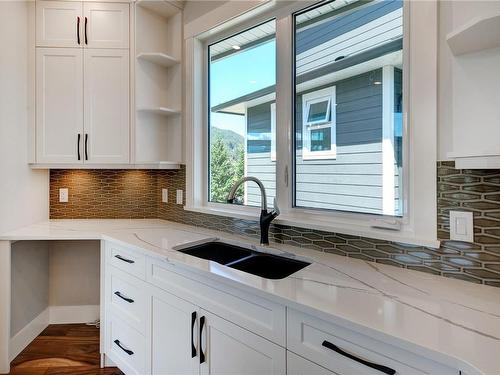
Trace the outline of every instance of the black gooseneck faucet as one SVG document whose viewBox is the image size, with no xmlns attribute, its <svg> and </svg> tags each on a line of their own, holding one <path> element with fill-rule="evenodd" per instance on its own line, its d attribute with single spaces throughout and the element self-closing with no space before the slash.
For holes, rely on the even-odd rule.
<svg viewBox="0 0 500 375">
<path fill-rule="evenodd" d="M 248 181 L 253 181 L 259 186 L 261 194 L 261 204 L 260 225 L 261 237 L 260 241 L 261 245 L 269 245 L 269 228 L 271 223 L 280 213 L 279 209 L 277 205 L 276 198 L 274 200 L 274 208 L 272 212 L 268 212 L 267 207 L 267 199 L 266 192 L 264 186 L 260 180 L 256 177 L 248 176 L 249 177 L 244 177 L 239 180 L 233 185 L 227 199 L 227 203 L 234 203 L 235 196 L 236 192 L 240 185 Z"/>
</svg>

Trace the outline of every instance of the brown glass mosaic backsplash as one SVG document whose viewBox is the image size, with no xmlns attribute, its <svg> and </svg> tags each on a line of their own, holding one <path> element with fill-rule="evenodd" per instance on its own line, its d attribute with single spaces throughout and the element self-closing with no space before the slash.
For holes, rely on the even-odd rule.
<svg viewBox="0 0 500 375">
<path fill-rule="evenodd" d="M 280 225 L 271 225 L 270 240 L 302 247 L 430 273 L 500 287 L 500 170 L 455 170 L 453 162 L 438 162 L 438 233 L 443 242 L 440 249 L 404 245 L 386 241 Z M 177 189 L 185 190 L 185 168 L 173 171 L 147 170 L 51 170 L 50 175 L 50 218 L 158 218 L 259 238 L 259 222 L 184 211 L 182 205 L 175 204 L 175 193 Z M 474 211 L 475 244 L 449 241 L 449 213 L 450 209 Z M 61 186 L 69 189 L 69 203 L 58 203 L 58 190 Z M 161 188 L 169 189 L 169 204 L 161 203 Z"/>
</svg>

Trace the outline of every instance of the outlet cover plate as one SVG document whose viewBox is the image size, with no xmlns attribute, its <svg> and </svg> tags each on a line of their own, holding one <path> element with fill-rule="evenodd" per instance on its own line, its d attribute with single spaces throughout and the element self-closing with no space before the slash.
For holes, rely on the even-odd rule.
<svg viewBox="0 0 500 375">
<path fill-rule="evenodd" d="M 163 188 L 162 191 L 162 202 L 164 203 L 168 203 L 168 189 Z"/>
<path fill-rule="evenodd" d="M 59 191 L 59 202 L 63 203 L 67 203 L 69 199 L 69 189 L 67 188 L 60 188 Z"/>
<path fill-rule="evenodd" d="M 467 242 L 474 242 L 473 216 L 473 212 L 457 211 L 450 211 L 450 239 L 453 240 Z"/>
<path fill-rule="evenodd" d="M 183 190 L 177 190 L 176 193 L 176 203 L 182 205 L 183 203 Z"/>
</svg>

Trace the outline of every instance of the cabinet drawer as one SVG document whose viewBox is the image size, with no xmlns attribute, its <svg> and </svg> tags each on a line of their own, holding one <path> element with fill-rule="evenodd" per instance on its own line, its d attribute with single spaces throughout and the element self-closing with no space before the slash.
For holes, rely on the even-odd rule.
<svg viewBox="0 0 500 375">
<path fill-rule="evenodd" d="M 109 264 L 122 270 L 143 280 L 145 280 L 146 272 L 146 259 L 145 255 L 133 250 L 124 247 L 116 244 L 112 242 L 106 242 L 107 254 Z"/>
<path fill-rule="evenodd" d="M 295 354 L 289 351 L 287 353 L 287 375 L 334 375 L 336 374 L 318 365 Z"/>
<path fill-rule="evenodd" d="M 147 320 L 150 304 L 147 284 L 113 267 L 109 267 L 107 277 L 106 305 L 110 308 L 112 313 L 125 321 L 131 326 L 137 330 L 142 334 L 146 335 Z"/>
<path fill-rule="evenodd" d="M 371 364 L 385 367 L 387 374 L 391 368 L 397 375 L 408 374 L 435 374 L 446 375 L 451 374 L 455 375 L 459 372 L 443 365 L 415 354 L 331 323 L 297 311 L 289 309 L 287 316 L 287 344 L 289 350 L 322 366 L 340 375 L 357 374 L 355 375 L 367 374 L 380 375 L 385 373 L 380 366 L 378 370 L 368 365 Z"/>
<path fill-rule="evenodd" d="M 113 362 L 124 372 L 128 375 L 134 374 L 137 375 L 144 375 L 146 372 L 146 341 L 144 337 L 126 324 L 116 316 L 111 316 L 108 322 L 108 336 L 106 353 Z"/>
<path fill-rule="evenodd" d="M 253 332 L 281 346 L 285 346 L 285 306 L 235 288 L 230 287 L 203 277 L 189 273 L 178 273 L 178 269 L 163 262 L 151 259 L 148 265 L 148 281 L 154 285 L 194 303 L 202 308 Z"/>
</svg>

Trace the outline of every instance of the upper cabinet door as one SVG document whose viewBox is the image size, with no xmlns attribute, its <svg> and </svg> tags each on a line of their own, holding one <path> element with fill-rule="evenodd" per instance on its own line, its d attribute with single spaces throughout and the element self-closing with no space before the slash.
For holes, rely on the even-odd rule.
<svg viewBox="0 0 500 375">
<path fill-rule="evenodd" d="M 36 47 L 83 47 L 83 34 L 82 3 L 70 1 L 48 1 L 40 0 L 36 2 Z"/>
<path fill-rule="evenodd" d="M 84 7 L 83 21 L 84 39 L 85 47 L 92 48 L 112 48 L 129 49 L 129 5 L 122 3 L 101 3 L 85 2 Z"/>
<path fill-rule="evenodd" d="M 83 142 L 85 163 L 95 164 L 104 163 L 129 163 L 129 60 L 128 51 L 112 49 L 84 49 L 84 122 L 85 134 Z"/>
<path fill-rule="evenodd" d="M 60 48 L 36 48 L 36 154 L 38 163 L 83 163 L 82 147 L 83 133 L 83 67 L 82 49 Z"/>
</svg>

